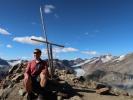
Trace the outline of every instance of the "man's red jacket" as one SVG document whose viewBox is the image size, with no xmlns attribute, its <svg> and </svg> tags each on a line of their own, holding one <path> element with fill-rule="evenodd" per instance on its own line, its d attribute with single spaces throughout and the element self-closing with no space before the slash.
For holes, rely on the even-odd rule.
<svg viewBox="0 0 133 100">
<path fill-rule="evenodd" d="M 47 62 L 42 60 L 40 60 L 37 64 L 36 60 L 33 60 L 29 62 L 26 69 L 25 73 L 26 73 L 31 76 L 33 76 L 31 77 L 38 76 L 43 70 L 43 72 L 45 75 L 49 75 Z"/>
</svg>

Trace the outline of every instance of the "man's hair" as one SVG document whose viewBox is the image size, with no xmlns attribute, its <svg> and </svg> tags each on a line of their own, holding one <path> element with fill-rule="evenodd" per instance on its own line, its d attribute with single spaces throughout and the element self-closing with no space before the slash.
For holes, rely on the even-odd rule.
<svg viewBox="0 0 133 100">
<path fill-rule="evenodd" d="M 34 50 L 34 54 L 36 52 L 41 53 L 41 50 L 37 48 Z"/>
</svg>

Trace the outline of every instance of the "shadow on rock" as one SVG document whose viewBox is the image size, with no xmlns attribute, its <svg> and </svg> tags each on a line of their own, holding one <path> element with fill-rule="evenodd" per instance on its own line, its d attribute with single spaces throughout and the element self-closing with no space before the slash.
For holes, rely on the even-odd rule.
<svg viewBox="0 0 133 100">
<path fill-rule="evenodd" d="M 59 97 L 63 98 L 68 99 L 74 96 L 77 96 L 82 97 L 82 95 L 78 93 L 76 92 L 78 91 L 74 91 L 76 90 L 72 88 L 72 86 L 65 81 L 59 81 L 49 80 L 47 85 L 46 88 L 47 93 L 46 96 L 48 97 L 52 97 L 54 98 L 46 99 L 47 100 L 57 100 L 58 96 Z"/>
</svg>

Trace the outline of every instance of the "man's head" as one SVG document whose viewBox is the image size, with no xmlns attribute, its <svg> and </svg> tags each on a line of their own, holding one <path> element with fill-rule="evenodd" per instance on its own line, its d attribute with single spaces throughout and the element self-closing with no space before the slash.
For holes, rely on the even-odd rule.
<svg viewBox="0 0 133 100">
<path fill-rule="evenodd" d="M 39 49 L 35 49 L 34 51 L 34 55 L 35 59 L 39 59 L 41 55 L 41 50 Z"/>
</svg>

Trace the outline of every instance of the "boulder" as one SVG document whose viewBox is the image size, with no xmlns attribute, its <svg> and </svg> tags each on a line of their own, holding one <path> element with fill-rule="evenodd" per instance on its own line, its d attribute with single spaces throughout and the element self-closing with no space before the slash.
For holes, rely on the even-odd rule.
<svg viewBox="0 0 133 100">
<path fill-rule="evenodd" d="M 4 91 L 3 89 L 0 89 L 0 100 L 2 96 Z"/>
<path fill-rule="evenodd" d="M 18 82 L 24 78 L 24 74 L 20 73 L 22 74 L 19 74 L 12 79 L 12 81 L 17 83 Z"/>
<path fill-rule="evenodd" d="M 101 83 L 97 83 L 95 88 L 98 89 L 104 88 L 107 87 L 106 85 Z"/>
<path fill-rule="evenodd" d="M 96 92 L 96 93 L 101 95 L 101 94 L 105 95 L 103 94 L 109 94 L 110 89 L 106 87 L 106 88 L 97 89 Z"/>
<path fill-rule="evenodd" d="M 18 64 L 14 66 L 10 69 L 9 70 L 9 74 L 13 74 L 14 71 L 18 68 L 19 64 Z"/>
</svg>

